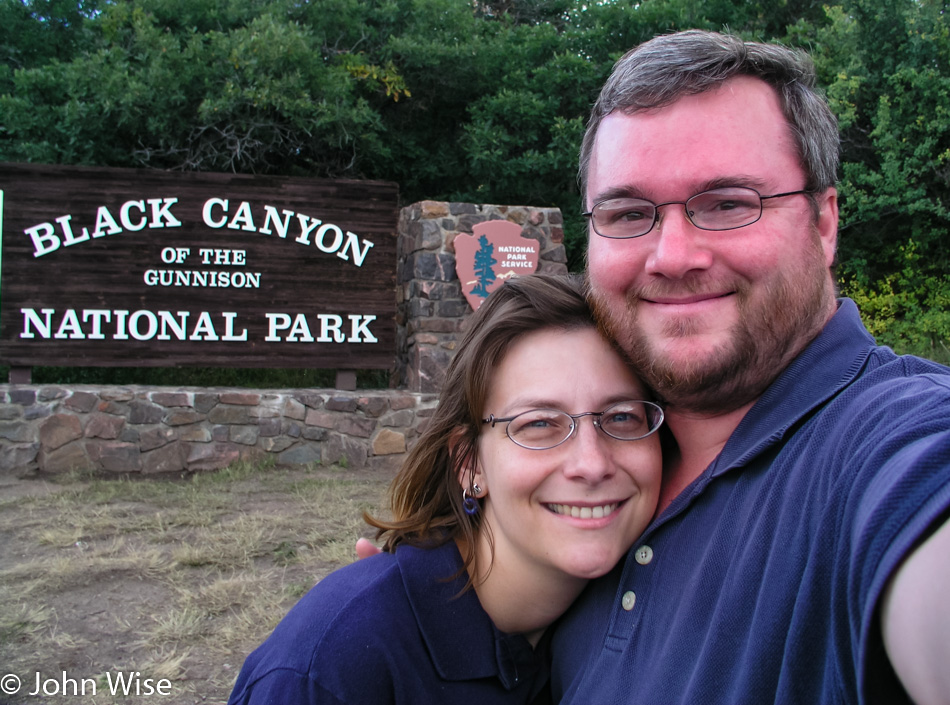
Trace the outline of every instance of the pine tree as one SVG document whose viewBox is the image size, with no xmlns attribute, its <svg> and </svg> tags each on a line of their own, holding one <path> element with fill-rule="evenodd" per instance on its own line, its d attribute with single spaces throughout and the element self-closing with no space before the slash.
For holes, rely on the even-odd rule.
<svg viewBox="0 0 950 705">
<path fill-rule="evenodd" d="M 489 294 L 488 288 L 497 278 L 492 268 L 492 266 L 498 262 L 493 256 L 494 245 L 490 243 L 484 234 L 479 239 L 480 249 L 475 253 L 474 264 L 474 272 L 477 279 L 477 283 L 470 293 L 483 298 L 487 298 Z"/>
</svg>

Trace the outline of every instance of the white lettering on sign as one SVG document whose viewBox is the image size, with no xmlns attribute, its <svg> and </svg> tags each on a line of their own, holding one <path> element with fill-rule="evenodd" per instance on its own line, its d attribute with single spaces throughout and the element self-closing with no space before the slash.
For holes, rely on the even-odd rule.
<svg viewBox="0 0 950 705">
<path fill-rule="evenodd" d="M 209 312 L 200 312 L 190 326 L 191 312 L 110 310 L 96 309 L 77 311 L 69 308 L 57 318 L 55 309 L 43 308 L 38 312 L 31 308 L 20 308 L 23 319 L 23 329 L 19 337 L 24 339 L 51 338 L 77 340 L 110 338 L 116 340 L 165 340 L 218 341 L 247 341 L 247 329 L 235 334 L 235 321 L 237 313 L 227 311 L 218 315 L 224 320 L 216 323 Z"/>
<path fill-rule="evenodd" d="M 62 246 L 67 247 L 96 238 L 119 234 L 125 230 L 134 232 L 145 228 L 156 229 L 179 227 L 183 225 L 170 210 L 173 205 L 178 202 L 178 198 L 154 198 L 145 200 L 129 201 L 120 206 L 118 222 L 106 205 L 98 207 L 93 232 L 83 227 L 80 234 L 76 236 L 71 223 L 72 215 L 65 215 L 54 219 L 59 226 L 58 230 L 52 223 L 41 223 L 25 229 L 24 233 L 31 238 L 34 246 L 34 257 L 39 257 L 57 250 Z M 146 213 L 151 213 L 151 220 L 147 217 Z"/>
<path fill-rule="evenodd" d="M 537 247 L 529 245 L 500 245 L 495 249 L 501 256 L 498 269 L 532 269 L 534 265 L 529 259 L 529 255 L 537 257 Z"/>
<path fill-rule="evenodd" d="M 201 211 L 203 223 L 210 228 L 235 230 L 276 236 L 285 240 L 292 234 L 295 243 L 307 246 L 314 245 L 324 253 L 334 255 L 361 268 L 374 243 L 334 224 L 286 209 L 279 211 L 271 205 L 263 205 L 263 223 L 259 228 L 250 202 L 242 201 L 233 207 L 228 199 L 213 197 L 205 201 Z M 125 232 L 181 227 L 182 223 L 171 210 L 179 199 L 171 197 L 128 200 L 117 209 L 118 217 L 106 206 L 98 206 L 92 231 L 83 226 L 77 234 L 70 214 L 26 228 L 24 232 L 32 241 L 36 258 L 76 244 Z M 202 247 L 199 251 L 204 264 L 242 266 L 246 263 L 233 258 L 246 251 Z M 166 249 L 162 254 L 163 261 L 181 263 L 190 248 L 177 248 L 178 259 L 166 259 Z"/>
<path fill-rule="evenodd" d="M 237 312 L 225 312 L 214 314 L 207 312 L 171 311 L 87 309 L 67 309 L 59 313 L 53 308 L 20 308 L 24 326 L 19 338 L 31 339 L 172 341 L 248 341 L 248 329 L 243 327 L 238 333 Z M 369 325 L 378 318 L 374 315 L 352 314 L 319 314 L 309 320 L 305 314 L 265 313 L 267 328 L 266 342 L 344 343 L 371 344 L 379 341 Z"/>
<path fill-rule="evenodd" d="M 349 336 L 344 330 L 344 317 L 334 314 L 317 314 L 319 336 L 314 338 L 310 324 L 305 314 L 267 313 L 268 333 L 264 340 L 268 342 L 293 342 L 374 343 L 379 342 L 368 326 L 377 316 L 350 314 L 346 317 L 349 322 Z"/>
<path fill-rule="evenodd" d="M 203 264 L 226 265 L 243 266 L 246 262 L 246 250 L 240 250 L 220 249 L 200 248 L 199 253 Z"/>
<path fill-rule="evenodd" d="M 143 280 L 147 286 L 178 287 L 229 288 L 260 288 L 261 272 L 245 272 L 178 270 L 159 270 L 149 269 L 144 272 Z"/>
<path fill-rule="evenodd" d="M 216 229 L 225 228 L 259 233 L 267 235 L 274 234 L 285 240 L 291 232 L 292 217 L 296 216 L 299 229 L 293 241 L 306 246 L 313 244 L 324 253 L 333 254 L 346 261 L 351 261 L 358 267 L 362 265 L 373 243 L 335 225 L 294 211 L 282 210 L 282 219 L 273 206 L 264 205 L 263 225 L 259 228 L 255 225 L 254 216 L 250 203 L 244 200 L 238 204 L 228 220 L 233 206 L 228 199 L 212 198 L 206 201 L 202 210 L 203 221 L 208 227 Z"/>
<path fill-rule="evenodd" d="M 175 248 L 167 247 L 162 250 L 160 255 L 163 262 L 167 264 L 175 263 L 179 264 L 183 263 L 190 254 L 190 248 Z"/>
</svg>

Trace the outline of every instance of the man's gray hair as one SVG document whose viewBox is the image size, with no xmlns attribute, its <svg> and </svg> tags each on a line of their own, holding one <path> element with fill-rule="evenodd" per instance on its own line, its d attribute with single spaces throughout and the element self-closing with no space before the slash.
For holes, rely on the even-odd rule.
<svg viewBox="0 0 950 705">
<path fill-rule="evenodd" d="M 629 115 L 641 110 L 666 106 L 683 96 L 701 93 L 716 88 L 728 79 L 741 75 L 759 78 L 777 90 L 787 122 L 798 148 L 800 162 L 806 175 L 805 190 L 820 191 L 835 185 L 838 162 L 839 138 L 837 122 L 824 97 L 815 86 L 816 78 L 814 65 L 806 53 L 775 44 L 745 42 L 736 36 L 697 30 L 690 30 L 674 34 L 659 36 L 632 49 L 616 63 L 593 108 L 580 151 L 579 179 L 584 199 L 591 156 L 597 132 L 604 117 L 617 110 Z"/>
</svg>

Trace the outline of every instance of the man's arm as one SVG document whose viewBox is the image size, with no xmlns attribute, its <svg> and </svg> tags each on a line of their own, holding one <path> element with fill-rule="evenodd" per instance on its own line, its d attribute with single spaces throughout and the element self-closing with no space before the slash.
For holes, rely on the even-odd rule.
<svg viewBox="0 0 950 705">
<path fill-rule="evenodd" d="M 358 559 L 362 559 L 381 553 L 381 550 L 365 538 L 359 538 L 356 543 L 356 553 Z"/>
<path fill-rule="evenodd" d="M 884 645 L 894 669 L 907 692 L 918 705 L 950 705 L 950 520 L 948 520 L 908 556 L 891 579 L 883 597 L 882 624 Z"/>
</svg>

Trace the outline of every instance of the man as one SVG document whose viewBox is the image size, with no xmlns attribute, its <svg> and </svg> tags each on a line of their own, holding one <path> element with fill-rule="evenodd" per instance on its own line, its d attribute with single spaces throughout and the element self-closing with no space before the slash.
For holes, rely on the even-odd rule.
<svg viewBox="0 0 950 705">
<path fill-rule="evenodd" d="M 814 89 L 814 72 L 808 58 L 775 45 L 745 44 L 735 37 L 693 31 L 655 38 L 622 57 L 596 103 L 581 152 L 581 180 L 590 218 L 588 269 L 593 302 L 603 323 L 665 405 L 672 441 L 665 456 L 664 487 L 657 515 L 623 565 L 593 584 L 555 630 L 554 697 L 568 703 L 852 703 L 950 703 L 950 370 L 874 346 L 851 300 L 837 300 L 832 272 L 837 239 L 837 129 L 833 115 Z"/>
</svg>

